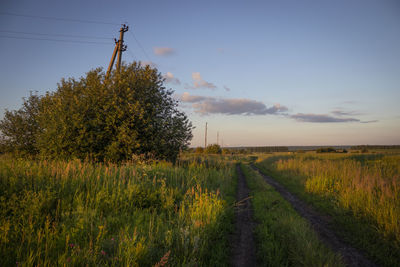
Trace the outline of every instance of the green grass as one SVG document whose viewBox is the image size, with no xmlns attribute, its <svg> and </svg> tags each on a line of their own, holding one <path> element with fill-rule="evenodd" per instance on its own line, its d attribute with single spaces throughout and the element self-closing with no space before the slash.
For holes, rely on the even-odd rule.
<svg viewBox="0 0 400 267">
<path fill-rule="evenodd" d="M 175 166 L 167 163 L 147 164 L 95 164 L 78 161 L 41 161 L 18 159 L 3 155 L 0 161 L 0 266 L 64 265 L 73 266 L 97 266 L 101 265 L 122 266 L 150 266 L 167 264 L 171 266 L 228 266 L 230 261 L 229 236 L 232 231 L 233 208 L 237 183 L 234 165 L 236 161 L 255 161 L 256 157 L 184 155 Z M 399 176 L 400 168 L 398 155 L 366 154 L 346 154 L 319 155 L 306 153 L 298 155 L 282 154 L 257 155 L 257 165 L 264 171 L 272 175 L 292 192 L 313 205 L 320 211 L 331 215 L 338 230 L 344 239 L 364 250 L 381 265 L 394 266 L 398 263 L 400 247 L 398 240 Z M 262 178 L 246 166 L 242 165 L 253 197 L 252 201 L 258 225 L 256 231 L 258 263 L 267 266 L 339 266 L 340 258 L 324 246 L 307 224 L 276 191 L 265 183 Z"/>
<path fill-rule="evenodd" d="M 345 240 L 364 251 L 379 264 L 385 266 L 395 266 L 400 261 L 400 155 L 371 154 L 355 155 L 349 154 L 312 155 L 270 156 L 259 160 L 256 164 L 264 172 L 271 175 L 289 190 L 318 209 L 319 211 L 331 215 L 334 221 L 332 225 Z"/>
<path fill-rule="evenodd" d="M 256 229 L 257 255 L 259 265 L 264 266 L 343 266 L 340 257 L 330 250 L 322 243 L 306 221 L 301 217 L 297 213 L 286 200 L 283 199 L 271 186 L 267 184 L 259 174 L 255 172 L 246 165 L 242 164 L 242 169 L 245 174 L 247 183 L 251 191 L 252 201 L 255 219 L 257 223 Z"/>
<path fill-rule="evenodd" d="M 229 264 L 229 250 L 228 237 L 232 229 L 233 207 L 236 185 L 233 165 L 215 159 L 212 164 L 190 160 L 181 162 L 181 166 L 175 166 L 165 163 L 150 165 L 137 165 L 128 163 L 120 165 L 83 163 L 79 161 L 33 161 L 0 156 L 0 240 L 1 266 L 54 266 L 58 265 L 79 266 L 97 266 L 101 265 L 122 266 L 151 266 L 165 261 L 171 266 L 224 266 Z"/>
</svg>

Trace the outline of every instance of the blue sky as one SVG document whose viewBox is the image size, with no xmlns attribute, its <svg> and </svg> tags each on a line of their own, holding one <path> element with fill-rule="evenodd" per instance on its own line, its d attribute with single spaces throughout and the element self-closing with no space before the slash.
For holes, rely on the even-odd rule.
<svg viewBox="0 0 400 267">
<path fill-rule="evenodd" d="M 204 122 L 209 124 L 209 142 L 216 142 L 217 131 L 226 146 L 269 145 L 338 145 L 361 144 L 400 144 L 400 10 L 399 1 L 358 0 L 338 1 L 71 1 L 5 1 L 0 5 L 0 91 L 0 118 L 6 109 L 17 109 L 30 90 L 43 92 L 54 90 L 61 78 L 80 77 L 89 70 L 98 67 L 107 68 L 114 45 L 112 38 L 117 37 L 121 22 L 131 26 L 124 39 L 129 51 L 123 54 L 123 61 L 151 61 L 167 79 L 167 86 L 172 88 L 195 127 L 192 146 L 204 145 Z M 15 14 L 106 22 L 111 24 L 85 23 L 17 16 Z M 42 40 L 4 38 L 11 37 L 88 41 L 97 43 L 71 43 Z M 63 37 L 56 34 L 102 37 L 107 39 L 90 39 Z M 145 51 L 144 53 L 132 35 L 132 31 Z M 49 34 L 45 35 L 22 34 L 14 32 Z"/>
</svg>

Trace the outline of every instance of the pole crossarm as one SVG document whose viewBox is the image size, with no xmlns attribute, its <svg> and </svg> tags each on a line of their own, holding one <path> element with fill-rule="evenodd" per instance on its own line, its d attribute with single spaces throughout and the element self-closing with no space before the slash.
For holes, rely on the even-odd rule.
<svg viewBox="0 0 400 267">
<path fill-rule="evenodd" d="M 122 52 L 126 51 L 128 46 L 124 44 L 124 33 L 128 31 L 130 27 L 125 24 L 123 24 L 119 31 L 120 33 L 119 40 L 114 39 L 115 41 L 115 47 L 107 71 L 106 75 L 106 79 L 108 78 L 111 72 L 116 57 L 117 57 L 117 61 L 116 66 L 117 72 L 119 72 L 121 64 L 122 58 Z"/>
</svg>

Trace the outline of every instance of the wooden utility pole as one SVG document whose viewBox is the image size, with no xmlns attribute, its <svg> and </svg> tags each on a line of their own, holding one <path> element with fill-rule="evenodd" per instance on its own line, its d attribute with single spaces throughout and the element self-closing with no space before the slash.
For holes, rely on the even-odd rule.
<svg viewBox="0 0 400 267">
<path fill-rule="evenodd" d="M 205 130 L 205 148 L 207 148 L 207 123 L 206 121 Z"/>
<path fill-rule="evenodd" d="M 118 53 L 117 64 L 116 68 L 118 72 L 119 72 L 121 64 L 122 54 L 123 51 L 126 51 L 127 47 L 127 46 L 123 44 L 124 40 L 123 42 L 124 33 L 128 31 L 129 27 L 126 25 L 124 23 L 120 29 L 120 35 L 119 40 L 114 39 L 115 41 L 115 46 L 111 60 L 107 71 L 106 78 L 108 78 L 112 69 L 115 59 Z"/>
</svg>

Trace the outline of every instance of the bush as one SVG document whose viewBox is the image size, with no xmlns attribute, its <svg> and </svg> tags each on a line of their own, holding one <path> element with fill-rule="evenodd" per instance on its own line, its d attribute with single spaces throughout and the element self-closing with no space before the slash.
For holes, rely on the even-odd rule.
<svg viewBox="0 0 400 267">
<path fill-rule="evenodd" d="M 205 150 L 205 153 L 210 154 L 221 154 L 222 151 L 220 146 L 217 144 L 211 144 L 210 146 L 209 144 Z"/>
<path fill-rule="evenodd" d="M 223 148 L 222 150 L 222 154 L 225 155 L 231 155 L 234 153 L 232 151 L 226 148 Z"/>
<path fill-rule="evenodd" d="M 362 147 L 361 152 L 362 153 L 368 153 L 369 152 L 367 148 L 366 147 Z"/>
<path fill-rule="evenodd" d="M 318 148 L 316 151 L 316 153 L 335 153 L 337 152 L 336 149 L 335 149 L 331 147 L 326 147 L 328 148 Z"/>
<path fill-rule="evenodd" d="M 174 161 L 177 157 L 180 151 L 186 148 L 192 136 L 192 126 L 184 113 L 178 110 L 178 102 L 172 97 L 173 91 L 163 86 L 164 78 L 155 68 L 143 67 L 135 62 L 129 65 L 121 66 L 120 72 L 113 72 L 107 80 L 104 72 L 100 69 L 92 70 L 78 80 L 71 78 L 67 80 L 63 79 L 55 92 L 48 92 L 42 98 L 33 94 L 19 111 L 7 112 L 5 118 L 1 121 L 0 126 L 3 136 L 2 140 L 14 150 L 35 153 L 39 152 L 46 157 L 67 159 L 72 158 L 102 160 L 117 162 L 131 159 L 134 154 L 147 158 L 164 159 Z"/>
<path fill-rule="evenodd" d="M 204 148 L 202 147 L 197 147 L 195 151 L 196 154 L 203 154 L 204 152 Z"/>
</svg>

